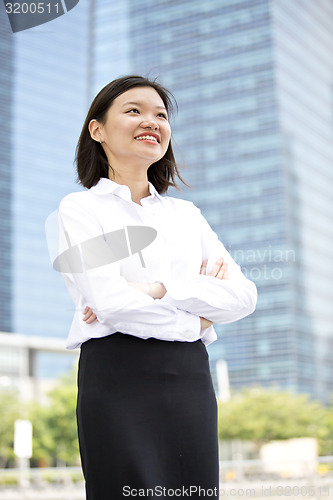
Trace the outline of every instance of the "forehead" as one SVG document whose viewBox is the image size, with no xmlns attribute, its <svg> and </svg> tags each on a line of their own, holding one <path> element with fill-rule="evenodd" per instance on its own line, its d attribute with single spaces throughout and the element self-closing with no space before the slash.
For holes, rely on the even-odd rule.
<svg viewBox="0 0 333 500">
<path fill-rule="evenodd" d="M 155 89 L 151 87 L 135 87 L 125 92 L 119 96 L 115 99 L 113 104 L 120 107 L 124 105 L 128 102 L 135 102 L 146 106 L 165 107 L 162 99 Z"/>
</svg>

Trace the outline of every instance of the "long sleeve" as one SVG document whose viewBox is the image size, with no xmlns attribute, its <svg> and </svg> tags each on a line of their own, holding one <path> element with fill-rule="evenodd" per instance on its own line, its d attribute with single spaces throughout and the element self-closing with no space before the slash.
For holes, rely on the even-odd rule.
<svg viewBox="0 0 333 500">
<path fill-rule="evenodd" d="M 208 259 L 207 274 L 218 258 L 223 257 L 228 263 L 229 279 L 219 279 L 211 276 L 198 274 L 187 280 L 171 279 L 164 279 L 163 283 L 167 291 L 162 300 L 167 303 L 185 311 L 191 312 L 219 324 L 224 324 L 236 321 L 252 313 L 255 309 L 257 298 L 257 292 L 255 284 L 244 276 L 240 268 L 232 258 L 216 234 L 202 215 L 200 210 L 192 203 L 192 225 L 199 228 L 202 248 L 203 259 Z"/>
<path fill-rule="evenodd" d="M 120 274 L 119 262 L 98 266 L 89 266 L 86 260 L 86 254 L 83 258 L 82 243 L 103 235 L 103 230 L 96 215 L 86 205 L 79 196 L 68 195 L 61 202 L 59 208 L 59 226 L 60 242 L 59 255 L 63 255 L 67 252 L 71 252 L 75 257 L 74 267 L 81 258 L 82 272 L 65 272 L 61 270 L 68 288 L 77 308 L 91 307 L 97 316 L 100 324 L 85 325 L 85 329 L 90 329 L 92 336 L 100 336 L 93 333 L 93 328 L 103 329 L 104 335 L 107 330 L 123 332 L 146 339 L 152 337 L 164 340 L 193 341 L 200 339 L 200 320 L 198 316 L 156 299 L 128 285 L 127 281 Z M 111 250 L 103 238 L 98 238 L 101 254 Z M 114 218 L 114 213 L 109 215 Z"/>
</svg>

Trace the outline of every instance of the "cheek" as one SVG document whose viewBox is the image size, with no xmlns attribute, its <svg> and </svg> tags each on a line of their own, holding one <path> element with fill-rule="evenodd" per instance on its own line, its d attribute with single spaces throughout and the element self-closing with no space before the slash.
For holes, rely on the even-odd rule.
<svg viewBox="0 0 333 500">
<path fill-rule="evenodd" d="M 170 142 L 171 136 L 171 130 L 170 126 L 167 126 L 164 131 L 164 135 L 163 133 L 165 140 L 165 142 L 167 146 L 166 146 L 167 148 Z"/>
<path fill-rule="evenodd" d="M 108 145 L 111 151 L 121 150 L 126 142 L 127 139 L 128 141 L 129 132 L 124 124 L 121 124 L 121 123 L 109 128 L 108 133 Z"/>
</svg>

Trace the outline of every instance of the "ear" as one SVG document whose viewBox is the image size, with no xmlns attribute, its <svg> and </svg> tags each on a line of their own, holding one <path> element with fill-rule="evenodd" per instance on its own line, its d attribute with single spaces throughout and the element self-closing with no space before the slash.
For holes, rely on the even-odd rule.
<svg viewBox="0 0 333 500">
<path fill-rule="evenodd" d="M 95 119 L 92 119 L 89 123 L 88 128 L 92 139 L 98 142 L 100 142 L 101 139 L 103 143 L 102 130 L 102 124 Z"/>
</svg>

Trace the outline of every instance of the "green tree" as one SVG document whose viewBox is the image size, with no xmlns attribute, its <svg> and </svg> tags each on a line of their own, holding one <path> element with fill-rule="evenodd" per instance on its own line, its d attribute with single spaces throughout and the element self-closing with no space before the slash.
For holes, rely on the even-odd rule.
<svg viewBox="0 0 333 500">
<path fill-rule="evenodd" d="M 37 403 L 32 403 L 30 406 L 29 417 L 33 426 L 33 455 L 31 461 L 31 466 L 49 466 L 53 465 L 55 458 L 55 449 L 56 447 L 53 434 L 50 430 L 49 425 L 49 416 L 51 408 L 42 406 Z"/>
<path fill-rule="evenodd" d="M 0 468 L 3 468 L 13 463 L 14 459 L 13 444 L 14 446 L 14 423 L 16 419 L 20 418 L 20 407 L 17 392 L 0 391 Z"/>
<path fill-rule="evenodd" d="M 61 378 L 59 382 L 49 393 L 49 404 L 46 408 L 35 404 L 31 407 L 31 419 L 33 423 L 34 433 L 34 440 L 33 459 L 39 463 L 43 462 L 51 465 L 55 465 L 60 463 L 68 465 L 76 465 L 79 461 L 79 457 L 75 410 L 76 408 L 76 397 L 77 393 L 76 384 L 76 374 L 73 372 Z"/>
<path fill-rule="evenodd" d="M 320 437 L 321 447 L 321 451 L 323 455 L 333 455 L 333 399 L 332 397 L 331 406 L 327 410 L 326 420 L 325 427 L 321 429 Z"/>
<path fill-rule="evenodd" d="M 319 440 L 320 452 L 323 448 L 327 434 L 327 419 L 328 411 L 321 403 L 310 400 L 308 396 L 257 387 L 245 389 L 239 393 L 233 395 L 230 401 L 219 404 L 219 436 L 221 440 L 237 439 L 255 442 L 260 447 L 263 443 L 273 440 L 280 440 L 301 437 L 315 437 Z"/>
<path fill-rule="evenodd" d="M 62 383 L 53 389 L 50 394 L 51 402 L 50 411 L 47 419 L 47 423 L 55 445 L 54 450 L 56 460 L 64 462 L 68 465 L 77 463 L 79 455 L 78 448 L 77 428 L 76 423 L 76 401 L 77 391 L 76 386 L 73 382 L 73 376 L 68 376 L 62 379 Z"/>
</svg>

